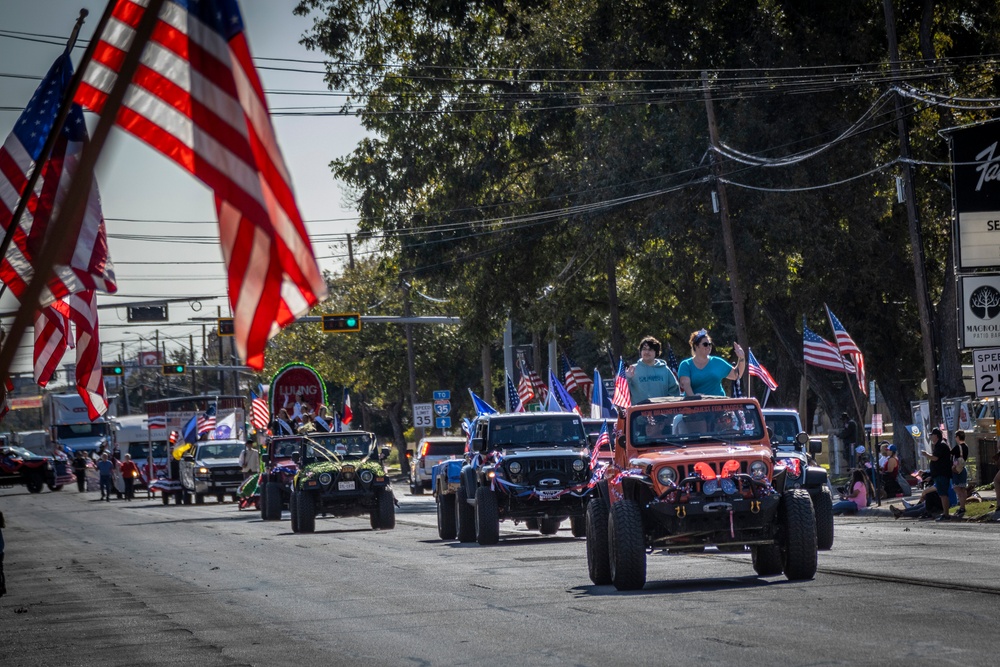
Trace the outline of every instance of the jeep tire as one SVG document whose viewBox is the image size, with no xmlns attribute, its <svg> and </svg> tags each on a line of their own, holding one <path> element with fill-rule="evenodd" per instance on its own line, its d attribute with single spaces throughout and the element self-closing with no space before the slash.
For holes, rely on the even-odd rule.
<svg viewBox="0 0 1000 667">
<path fill-rule="evenodd" d="M 40 474 L 33 474 L 26 480 L 25 485 L 29 493 L 36 494 L 41 492 L 45 485 L 44 477 Z"/>
<path fill-rule="evenodd" d="M 262 518 L 265 520 L 281 520 L 282 501 L 281 486 L 278 482 L 268 482 L 265 486 L 264 490 L 265 492 L 262 507 Z"/>
<path fill-rule="evenodd" d="M 543 535 L 554 535 L 558 532 L 562 519 L 558 517 L 552 518 L 543 518 L 539 519 L 539 532 Z"/>
<path fill-rule="evenodd" d="M 586 516 L 575 516 L 570 518 L 571 530 L 573 537 L 586 537 L 587 535 Z"/>
<path fill-rule="evenodd" d="M 610 508 L 608 524 L 609 560 L 611 580 L 617 590 L 638 590 L 644 586 L 646 579 L 646 563 L 644 537 L 641 513 L 636 501 L 625 499 L 614 503 Z"/>
<path fill-rule="evenodd" d="M 423 495 L 424 491 L 422 482 L 411 482 L 410 489 L 411 495 Z"/>
<path fill-rule="evenodd" d="M 170 500 L 170 495 L 164 491 L 161 491 L 162 504 L 164 505 L 168 505 Z"/>
<path fill-rule="evenodd" d="M 587 534 L 586 546 L 588 573 L 591 580 L 595 585 L 607 585 L 612 583 L 609 558 L 608 511 L 607 499 L 597 496 L 588 503 L 585 517 Z"/>
<path fill-rule="evenodd" d="M 472 542 L 476 540 L 475 513 L 475 509 L 467 503 L 464 485 L 461 485 L 455 495 L 456 510 L 455 514 L 456 518 L 456 536 L 459 542 Z"/>
<path fill-rule="evenodd" d="M 485 487 L 479 487 L 476 492 L 475 519 L 476 541 L 481 545 L 493 545 L 499 541 L 499 511 L 496 493 L 492 489 Z"/>
<path fill-rule="evenodd" d="M 534 531 L 539 529 L 539 523 L 538 519 L 525 519 L 525 526 L 528 530 L 532 530 Z"/>
<path fill-rule="evenodd" d="M 804 580 L 814 578 L 817 568 L 817 542 L 816 519 L 808 492 L 802 488 L 783 492 L 778 514 L 781 525 L 781 547 L 783 571 L 789 580 Z"/>
<path fill-rule="evenodd" d="M 833 504 L 832 497 L 829 491 L 825 487 L 812 497 L 816 524 L 817 542 L 818 549 L 826 551 L 832 548 L 834 541 L 834 525 Z"/>
<path fill-rule="evenodd" d="M 394 497 L 390 488 L 383 488 L 376 491 L 375 496 L 375 505 L 370 514 L 370 524 L 373 529 L 381 529 L 386 530 L 395 528 L 395 508 Z"/>
<path fill-rule="evenodd" d="M 456 498 L 455 494 L 438 494 L 436 499 L 438 536 L 442 540 L 453 540 L 456 536 L 456 506 L 455 504 Z"/>
<path fill-rule="evenodd" d="M 301 491 L 297 493 L 299 533 L 311 533 L 315 532 L 316 505 L 316 499 L 315 494 Z"/>
<path fill-rule="evenodd" d="M 782 573 L 782 558 L 780 548 L 776 545 L 751 545 L 751 558 L 754 571 L 760 576 L 774 576 Z"/>
</svg>

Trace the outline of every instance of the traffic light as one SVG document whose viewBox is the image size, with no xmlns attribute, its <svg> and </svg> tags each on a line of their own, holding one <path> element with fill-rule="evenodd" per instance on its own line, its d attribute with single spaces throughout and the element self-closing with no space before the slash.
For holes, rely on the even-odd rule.
<svg viewBox="0 0 1000 667">
<path fill-rule="evenodd" d="M 186 366 L 182 364 L 164 364 L 162 367 L 162 375 L 183 375 L 186 371 Z"/>
<path fill-rule="evenodd" d="M 217 335 L 221 337 L 228 336 L 234 336 L 234 322 L 233 318 L 217 318 Z"/>
<path fill-rule="evenodd" d="M 120 364 L 109 364 L 105 365 L 102 365 L 102 374 L 105 376 L 122 376 L 124 373 L 124 366 Z"/>
<path fill-rule="evenodd" d="M 322 315 L 322 323 L 323 331 L 327 333 L 348 332 L 357 332 L 361 331 L 362 326 L 360 313 L 337 313 L 337 314 Z"/>
</svg>

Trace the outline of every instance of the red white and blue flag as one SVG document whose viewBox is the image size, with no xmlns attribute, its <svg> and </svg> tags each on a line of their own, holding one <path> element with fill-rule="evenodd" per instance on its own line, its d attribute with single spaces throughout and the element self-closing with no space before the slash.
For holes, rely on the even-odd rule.
<svg viewBox="0 0 1000 667">
<path fill-rule="evenodd" d="M 251 425 L 258 431 L 265 431 L 269 425 L 270 417 L 267 401 L 267 399 L 258 395 L 251 391 Z"/>
<path fill-rule="evenodd" d="M 560 359 L 565 383 L 565 387 L 568 391 L 572 391 L 578 388 L 582 389 L 586 396 L 589 398 L 592 387 L 592 382 L 589 376 L 565 354 L 562 354 Z"/>
<path fill-rule="evenodd" d="M 620 357 L 620 362 L 615 381 L 615 391 L 611 402 L 616 406 L 623 408 L 628 408 L 631 404 L 631 395 L 627 377 L 625 373 L 625 367 L 624 360 Z"/>
<path fill-rule="evenodd" d="M 510 405 L 510 412 L 515 413 L 524 412 L 525 408 L 511 378 L 507 374 L 506 379 L 508 398 Z"/>
<path fill-rule="evenodd" d="M 211 404 L 202 416 L 201 414 L 197 420 L 197 436 L 214 431 L 216 427 L 216 404 Z"/>
<path fill-rule="evenodd" d="M 525 390 L 519 386 L 519 393 L 524 403 L 529 403 L 532 399 L 537 400 L 544 405 L 547 401 L 548 390 L 538 374 L 532 369 L 527 364 L 522 358 L 520 361 L 521 383 L 526 382 L 530 389 L 531 397 L 525 400 Z"/>
<path fill-rule="evenodd" d="M 81 107 L 77 104 L 72 105 L 61 132 L 46 162 L 41 165 L 37 163 L 68 89 L 73 69 L 69 55 L 65 54 L 57 59 L 37 89 L 0 150 L 0 224 L 6 232 L 12 223 L 13 214 L 34 170 L 41 169 L 41 174 L 14 233 L 10 247 L 0 263 L 0 278 L 17 298 L 21 298 L 34 275 L 33 263 L 41 250 L 53 212 L 59 208 L 75 173 L 88 136 Z M 95 289 L 110 293 L 117 291 L 113 267 L 109 259 L 106 233 L 96 181 L 93 179 L 80 231 L 71 256 L 57 261 L 54 271 L 39 299 L 43 307 L 72 293 Z"/>
<path fill-rule="evenodd" d="M 803 357 L 804 363 L 833 371 L 855 373 L 855 367 L 851 362 L 844 358 L 837 347 L 808 328 L 803 326 Z"/>
<path fill-rule="evenodd" d="M 607 426 L 607 421 L 602 426 L 595 444 L 591 453 L 590 462 L 592 471 L 596 467 L 601 449 L 604 447 L 610 448 L 610 435 Z"/>
<path fill-rule="evenodd" d="M 326 287 L 293 195 L 289 173 L 279 150 L 262 87 L 245 37 L 243 20 L 236 0 L 169 0 L 162 5 L 150 42 L 144 46 L 141 62 L 116 118 L 116 123 L 178 163 L 214 191 L 223 257 L 228 273 L 228 290 L 234 316 L 235 342 L 239 354 L 252 369 L 262 370 L 267 341 L 326 296 Z M 146 0 L 116 0 L 109 22 L 100 37 L 75 99 L 98 114 L 102 111 L 145 10 Z"/>
<path fill-rule="evenodd" d="M 864 394 L 867 394 L 867 388 L 865 380 L 865 373 L 864 356 L 860 349 L 847 332 L 845 328 L 828 307 L 826 307 L 835 336 L 835 340 L 840 352 L 850 358 L 856 369 L 856 376 L 859 387 Z"/>
<path fill-rule="evenodd" d="M 350 395 L 346 387 L 344 390 L 343 413 L 342 418 L 339 420 L 344 427 L 350 424 L 353 418 L 353 413 L 351 405 Z"/>
<path fill-rule="evenodd" d="M 749 374 L 760 379 L 771 392 L 775 391 L 779 384 L 774 380 L 770 373 L 757 360 L 750 349 L 748 347 L 747 354 L 747 366 Z"/>
<path fill-rule="evenodd" d="M 166 427 L 167 420 L 165 415 L 155 416 L 149 417 L 147 421 L 147 425 L 148 429 L 165 429 Z M 173 434 L 177 432 L 172 432 Z"/>
</svg>

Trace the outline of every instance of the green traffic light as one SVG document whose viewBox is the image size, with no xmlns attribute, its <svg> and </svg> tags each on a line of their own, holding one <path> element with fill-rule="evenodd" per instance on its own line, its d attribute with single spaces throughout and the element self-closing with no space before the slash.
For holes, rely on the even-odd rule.
<svg viewBox="0 0 1000 667">
<path fill-rule="evenodd" d="M 346 319 L 346 326 L 349 328 L 353 328 L 357 326 L 357 319 L 353 317 L 350 317 Z"/>
</svg>

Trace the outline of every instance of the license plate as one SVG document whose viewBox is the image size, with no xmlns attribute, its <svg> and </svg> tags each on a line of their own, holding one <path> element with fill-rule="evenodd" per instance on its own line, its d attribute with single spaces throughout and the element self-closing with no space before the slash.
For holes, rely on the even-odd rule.
<svg viewBox="0 0 1000 667">
<path fill-rule="evenodd" d="M 349 490 L 355 490 L 355 481 L 342 481 L 338 483 L 338 490 L 344 491 Z"/>
<path fill-rule="evenodd" d="M 559 491 L 537 491 L 537 494 L 540 501 L 555 501 L 559 500 Z"/>
</svg>

